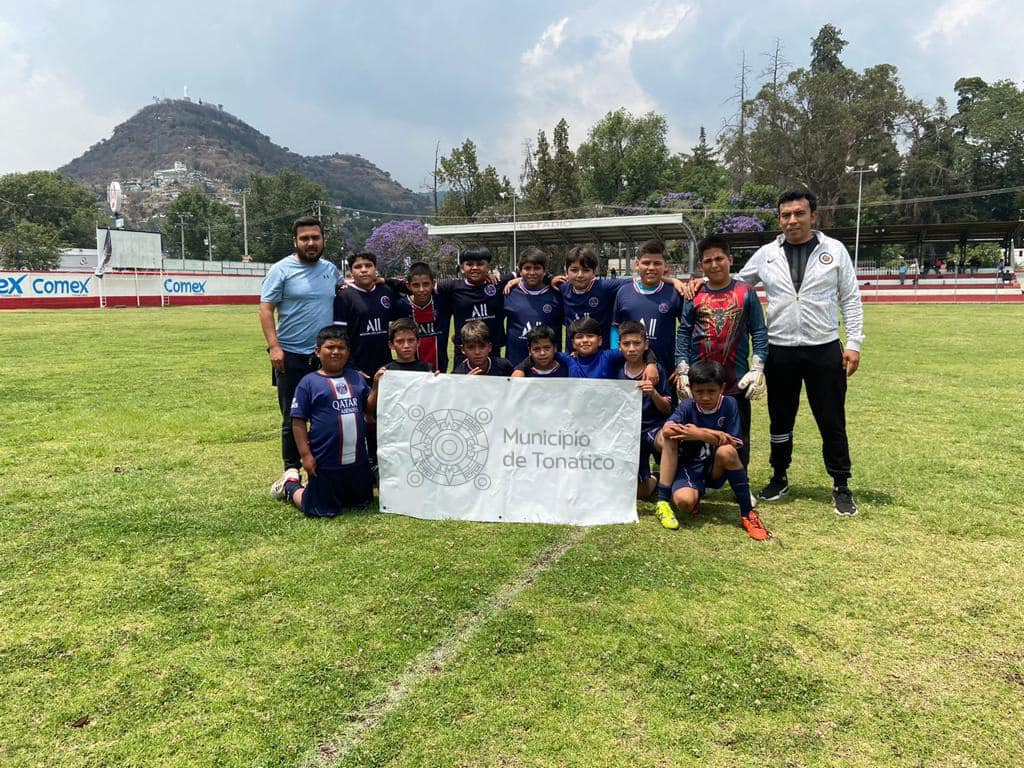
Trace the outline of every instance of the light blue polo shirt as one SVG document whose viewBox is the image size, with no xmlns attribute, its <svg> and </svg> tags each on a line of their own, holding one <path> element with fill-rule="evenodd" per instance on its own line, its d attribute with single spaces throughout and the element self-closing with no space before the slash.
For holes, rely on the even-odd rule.
<svg viewBox="0 0 1024 768">
<path fill-rule="evenodd" d="M 316 335 L 320 329 L 333 323 L 333 304 L 339 275 L 336 266 L 325 258 L 319 259 L 315 264 L 307 265 L 292 254 L 273 265 L 266 275 L 262 284 L 260 301 L 277 304 L 278 313 L 277 334 L 280 345 L 284 351 L 301 354 L 310 354 L 314 352 Z"/>
</svg>

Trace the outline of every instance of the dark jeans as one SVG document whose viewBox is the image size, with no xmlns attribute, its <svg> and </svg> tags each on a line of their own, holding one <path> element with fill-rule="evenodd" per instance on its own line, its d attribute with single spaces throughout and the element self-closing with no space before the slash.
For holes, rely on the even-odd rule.
<svg viewBox="0 0 1024 768">
<path fill-rule="evenodd" d="M 277 389 L 279 408 L 282 416 L 281 433 L 281 452 L 285 470 L 292 468 L 301 469 L 301 460 L 292 429 L 290 411 L 296 388 L 303 377 L 319 368 L 319 360 L 315 354 L 302 354 L 285 351 L 285 369 L 283 373 L 273 372 L 273 381 Z"/>
<path fill-rule="evenodd" d="M 784 475 L 791 463 L 793 443 L 793 429 L 799 405 L 802 385 L 806 385 L 808 400 L 822 439 L 822 453 L 826 469 L 838 486 L 845 485 L 851 474 L 851 465 L 845 420 L 845 399 L 847 380 L 842 360 L 842 347 L 838 340 L 824 345 L 792 347 L 770 345 L 765 371 L 768 393 L 768 406 L 770 421 L 770 463 L 776 475 Z"/>
</svg>

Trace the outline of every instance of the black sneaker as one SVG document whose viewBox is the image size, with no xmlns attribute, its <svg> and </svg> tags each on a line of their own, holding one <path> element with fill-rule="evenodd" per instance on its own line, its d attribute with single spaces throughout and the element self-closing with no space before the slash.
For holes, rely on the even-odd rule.
<svg viewBox="0 0 1024 768">
<path fill-rule="evenodd" d="M 778 501 L 789 492 L 788 478 L 784 475 L 782 476 L 773 476 L 769 482 L 759 493 L 759 498 L 765 501 Z"/>
<path fill-rule="evenodd" d="M 838 515 L 844 517 L 851 517 L 856 515 L 858 510 L 849 487 L 843 486 L 833 488 L 832 494 L 834 511 Z"/>
</svg>

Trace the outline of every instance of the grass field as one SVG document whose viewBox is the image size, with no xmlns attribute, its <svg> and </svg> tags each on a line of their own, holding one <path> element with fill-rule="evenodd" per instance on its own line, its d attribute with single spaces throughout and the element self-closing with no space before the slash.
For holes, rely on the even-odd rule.
<svg viewBox="0 0 1024 768">
<path fill-rule="evenodd" d="M 791 497 L 762 511 L 776 538 L 760 545 L 743 535 L 727 491 L 709 497 L 700 516 L 670 534 L 646 513 L 638 525 L 589 529 L 421 521 L 372 513 L 314 522 L 267 498 L 266 487 L 279 471 L 275 405 L 254 307 L 16 313 L 0 314 L 0 766 L 805 766 L 1015 766 L 1024 764 L 1024 443 L 1023 306 L 869 306 L 862 369 L 852 381 L 848 407 L 859 517 L 844 521 L 833 516 L 816 433 L 804 404 L 798 424 Z M 763 404 L 755 405 L 753 487 L 766 481 L 767 423 Z"/>
</svg>

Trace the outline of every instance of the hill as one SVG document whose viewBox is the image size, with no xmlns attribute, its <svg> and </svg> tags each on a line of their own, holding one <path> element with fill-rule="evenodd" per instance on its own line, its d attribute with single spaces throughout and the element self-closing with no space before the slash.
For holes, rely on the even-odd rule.
<svg viewBox="0 0 1024 768">
<path fill-rule="evenodd" d="M 402 212 L 426 212 L 426 199 L 392 180 L 389 174 L 360 156 L 343 154 L 307 157 L 275 144 L 270 138 L 219 106 L 183 100 L 163 100 L 144 108 L 114 129 L 112 136 L 93 145 L 83 154 L 58 170 L 100 192 L 111 179 L 150 179 L 156 170 L 172 168 L 176 162 L 182 162 L 192 171 L 227 188 L 241 188 L 250 172 L 275 173 L 283 169 L 291 169 L 323 184 L 336 204 L 376 210 Z"/>
</svg>

